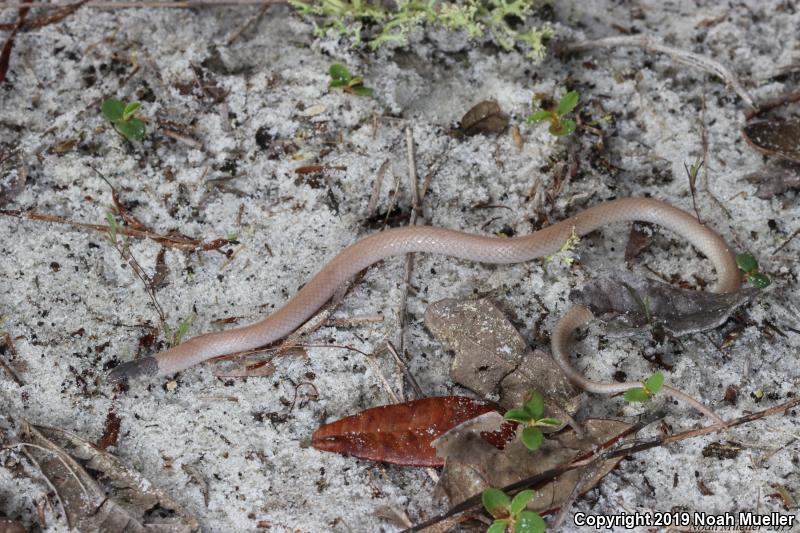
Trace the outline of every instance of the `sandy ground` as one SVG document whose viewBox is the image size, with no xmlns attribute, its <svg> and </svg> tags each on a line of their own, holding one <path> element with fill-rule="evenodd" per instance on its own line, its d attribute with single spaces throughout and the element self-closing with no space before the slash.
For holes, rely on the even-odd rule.
<svg viewBox="0 0 800 533">
<path fill-rule="evenodd" d="M 684 339 L 667 380 L 730 417 L 777 404 L 795 395 L 799 378 L 798 239 L 773 253 L 800 225 L 796 191 L 761 200 L 744 178 L 766 162 L 740 138 L 746 112 L 741 101 L 715 77 L 638 50 L 601 51 L 562 61 L 551 56 L 537 66 L 517 52 L 504 53 L 489 45 L 465 47 L 462 39 L 419 33 L 408 48 L 365 53 L 333 38 L 314 40 L 310 26 L 283 7 L 272 8 L 249 30 L 227 45 L 257 7 L 180 10 L 81 10 L 63 22 L 18 36 L 7 83 L 0 88 L 0 148 L 3 186 L 25 176 L 24 185 L 3 208 L 27 210 L 102 225 L 113 203 L 105 176 L 133 215 L 158 234 L 176 231 L 206 241 L 235 235 L 234 255 L 166 249 L 166 281 L 155 293 L 171 327 L 193 316 L 188 336 L 220 328 L 214 322 L 234 316 L 241 325 L 261 318 L 280 305 L 338 250 L 373 231 L 366 208 L 382 162 L 390 160 L 378 209 L 385 213 L 398 177 L 398 203 L 407 214 L 410 203 L 404 129 L 413 128 L 419 175 L 432 175 L 424 204 L 424 223 L 490 234 L 509 230 L 521 235 L 608 198 L 648 194 L 690 211 L 692 203 L 684 167 L 702 156 L 702 132 L 708 136 L 707 187 L 723 206 L 700 184 L 696 205 L 701 216 L 737 249 L 752 252 L 775 281 L 771 289 L 718 330 Z M 389 506 L 418 521 L 445 509 L 432 499 L 434 483 L 422 469 L 385 466 L 316 451 L 304 444 L 320 424 L 391 400 L 362 355 L 348 350 L 308 348 L 308 357 L 280 357 L 271 377 L 215 378 L 238 367 L 235 362 L 202 365 L 116 394 L 104 378 L 110 367 L 165 346 L 164 337 L 142 349 L 139 341 L 159 325 L 158 315 L 139 279 L 104 234 L 56 224 L 5 217 L 0 220 L 0 315 L 17 352 L 2 355 L 19 372 L 21 387 L 0 371 L 0 430 L 11 444 L 22 420 L 69 429 L 91 441 L 100 438 L 109 409 L 121 416 L 120 439 L 111 450 L 169 493 L 198 518 L 204 531 L 252 531 L 269 524 L 274 531 L 395 531 L 398 526 L 375 516 L 376 510 Z M 695 439 L 627 459 L 570 512 L 614 513 L 683 510 L 718 513 L 750 510 L 798 513 L 775 495 L 780 487 L 800 499 L 799 422 L 794 411 L 719 435 Z M 596 2 L 557 1 L 551 16 L 558 36 L 568 41 L 642 31 L 680 49 L 701 53 L 728 65 L 757 100 L 792 88 L 797 75 L 777 73 L 798 58 L 799 7 L 793 2 Z M 421 322 L 426 305 L 439 299 L 487 293 L 501 303 L 532 345 L 539 318 L 546 333 L 568 305 L 566 295 L 601 267 L 622 267 L 628 228 L 622 224 L 584 239 L 574 267 L 539 262 L 497 267 L 428 256 L 416 257 L 404 337 L 410 366 L 426 395 L 466 393 L 448 378 L 449 359 Z M 397 336 L 405 263 L 398 257 L 369 270 L 340 306 L 335 318 L 381 317 L 383 321 L 320 329 L 307 340 L 313 344 L 349 345 L 370 353 Z M 606 142 L 587 130 L 563 141 L 525 123 L 533 93 L 560 94 L 566 83 L 582 92 L 581 107 L 595 118 Z M 636 260 L 633 269 L 695 282 L 715 276 L 707 262 L 673 234 L 659 233 L 653 245 Z M 586 373 L 606 377 L 621 369 L 634 380 L 658 369 L 641 356 L 654 351 L 643 339 L 607 343 L 601 351 L 594 336 L 579 347 Z M 36 507 L 48 490 L 29 465 L 24 476 L 0 467 L 0 511 L 38 530 Z M 475 102 L 495 98 L 526 140 L 519 150 L 507 132 L 455 139 L 450 129 Z M 101 118 L 97 103 L 111 95 L 140 102 L 151 133 L 144 143 L 128 144 Z M 344 63 L 376 90 L 374 99 L 328 91 L 327 69 L 334 62 Z M 587 397 L 579 416 L 633 417 L 643 410 L 614 399 Z M 148 239 L 130 239 L 130 252 L 150 275 L 162 246 Z M 571 146 L 576 148 L 577 174 L 547 202 L 541 192 L 552 191 Z M 743 450 L 734 460 L 704 457 L 702 450 L 713 441 L 736 442 Z M 697 415 L 675 405 L 665 420 L 675 430 L 702 425 Z M 407 387 L 389 355 L 382 351 L 376 363 L 397 392 Z M 318 177 L 298 176 L 295 168 L 312 163 L 347 167 Z M 176 123 L 195 146 L 157 133 L 158 121 Z M 195 466 L 209 484 L 209 504 L 182 465 Z M 47 531 L 67 528 L 57 506 L 46 511 Z M 50 150 L 75 137 L 80 140 L 64 155 Z M 722 401 L 728 386 L 739 388 L 738 403 Z M 5 463 L 21 460 L 16 453 L 2 452 Z M 14 10 L 3 9 L 2 22 L 14 21 Z"/>
</svg>

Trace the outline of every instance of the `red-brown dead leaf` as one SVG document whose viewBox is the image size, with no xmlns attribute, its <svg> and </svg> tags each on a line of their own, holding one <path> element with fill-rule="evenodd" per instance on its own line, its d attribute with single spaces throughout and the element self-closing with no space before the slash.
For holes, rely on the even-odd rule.
<svg viewBox="0 0 800 533">
<path fill-rule="evenodd" d="M 447 431 L 464 422 L 488 412 L 498 410 L 497 405 L 459 396 L 447 396 L 421 399 L 404 403 L 371 408 L 356 414 L 322 426 L 313 434 L 311 445 L 319 450 L 351 455 L 360 458 L 407 466 L 442 466 L 444 461 L 431 446 L 431 442 Z M 516 423 L 504 423 L 500 430 L 491 433 L 485 432 L 480 435 L 488 442 L 500 449 L 515 436 Z"/>
</svg>

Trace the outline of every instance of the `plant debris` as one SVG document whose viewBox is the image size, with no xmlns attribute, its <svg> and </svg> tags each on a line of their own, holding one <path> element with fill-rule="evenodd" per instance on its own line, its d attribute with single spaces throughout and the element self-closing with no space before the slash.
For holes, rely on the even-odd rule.
<svg viewBox="0 0 800 533">
<path fill-rule="evenodd" d="M 487 395 L 500 386 L 501 394 L 500 404 L 505 408 L 513 408 L 523 403 L 531 389 L 538 390 L 546 400 L 546 415 L 559 417 L 562 409 L 573 414 L 578 408 L 578 393 L 549 355 L 541 350 L 530 350 L 521 335 L 501 311 L 489 299 L 466 300 L 446 299 L 429 305 L 425 313 L 425 324 L 445 349 L 453 351 L 455 355 L 450 374 L 454 381 L 482 395 Z"/>
<path fill-rule="evenodd" d="M 497 102 L 493 101 L 482 101 L 471 108 L 462 118 L 460 122 L 460 126 L 465 135 L 470 135 L 500 133 L 505 130 L 509 122 L 509 117 L 502 110 Z"/>
<path fill-rule="evenodd" d="M 800 164 L 800 120 L 766 119 L 751 121 L 743 128 L 742 133 L 746 141 L 755 149 L 767 155 L 777 156 Z"/>
<path fill-rule="evenodd" d="M 588 306 L 594 315 L 605 322 L 608 334 L 612 336 L 627 336 L 657 326 L 676 336 L 705 331 L 720 326 L 739 307 L 750 301 L 760 290 L 752 288 L 746 288 L 736 292 L 721 294 L 682 289 L 628 272 L 619 272 L 601 275 L 581 289 L 572 291 L 569 298 L 572 302 Z"/>
<path fill-rule="evenodd" d="M 446 460 L 437 490 L 440 495 L 445 495 L 453 506 L 490 487 L 502 487 L 571 461 L 598 443 L 604 442 L 627 430 L 631 425 L 620 421 L 600 419 L 591 419 L 586 422 L 587 439 L 578 438 L 572 429 L 567 429 L 545 440 L 541 447 L 533 454 L 517 439 L 507 445 L 503 450 L 499 450 L 484 441 L 478 434 L 497 428 L 503 419 L 496 413 L 490 413 L 465 423 L 448 432 L 434 442 L 438 454 Z M 538 496 L 530 504 L 528 509 L 538 512 L 544 512 L 561 506 L 569 497 L 576 484 L 581 481 L 581 470 L 571 470 L 537 489 Z M 621 458 L 606 461 L 590 480 L 582 485 L 582 493 L 591 489 L 618 464 Z"/>
<path fill-rule="evenodd" d="M 142 532 L 165 533 L 180 533 L 200 530 L 196 519 L 185 511 L 168 495 L 155 487 L 139 473 L 124 464 L 115 456 L 99 449 L 70 432 L 61 429 L 36 426 L 24 422 L 19 435 L 23 442 L 34 445 L 24 447 L 25 453 L 40 466 L 42 473 L 57 492 L 66 512 L 70 525 L 81 531 L 116 531 L 128 533 Z"/>
<path fill-rule="evenodd" d="M 444 462 L 431 445 L 432 441 L 447 431 L 465 421 L 497 409 L 496 405 L 458 396 L 427 398 L 403 403 L 371 408 L 356 414 L 322 426 L 313 434 L 311 444 L 316 449 L 350 455 L 360 458 L 408 466 L 442 466 Z M 516 424 L 504 422 L 480 437 L 491 448 L 501 447 L 514 436 Z"/>
</svg>

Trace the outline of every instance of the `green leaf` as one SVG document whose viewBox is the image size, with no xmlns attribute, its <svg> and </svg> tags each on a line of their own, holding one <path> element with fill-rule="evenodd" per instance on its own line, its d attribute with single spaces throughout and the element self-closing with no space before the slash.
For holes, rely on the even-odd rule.
<svg viewBox="0 0 800 533">
<path fill-rule="evenodd" d="M 754 287 L 759 288 L 764 288 L 770 285 L 771 281 L 768 276 L 762 273 L 756 273 L 748 276 L 748 280 Z"/>
<path fill-rule="evenodd" d="M 650 396 L 645 389 L 640 387 L 630 389 L 624 393 L 624 399 L 629 402 L 645 402 L 649 400 Z"/>
<path fill-rule="evenodd" d="M 540 515 L 534 512 L 528 511 L 524 511 L 519 516 L 515 524 L 515 533 L 543 533 L 546 528 L 546 523 Z"/>
<path fill-rule="evenodd" d="M 130 140 L 136 140 L 138 141 L 143 139 L 145 134 L 145 126 L 144 122 L 135 118 L 125 122 L 117 122 L 116 127 L 120 133 Z"/>
<path fill-rule="evenodd" d="M 534 419 L 538 419 L 542 417 L 544 413 L 544 402 L 543 398 L 539 392 L 534 389 L 531 393 L 531 398 L 525 403 L 524 408 L 527 413 Z"/>
<path fill-rule="evenodd" d="M 551 120 L 553 116 L 553 112 L 544 110 L 539 110 L 530 115 L 526 121 L 530 124 L 536 124 L 546 120 Z"/>
<path fill-rule="evenodd" d="M 576 91 L 570 91 L 564 95 L 560 101 L 555 111 L 558 115 L 562 116 L 572 111 L 576 106 L 578 102 L 579 98 L 579 93 Z"/>
<path fill-rule="evenodd" d="M 528 427 L 523 430 L 521 439 L 526 448 L 532 451 L 534 451 L 541 447 L 544 440 L 544 436 L 541 430 L 536 427 Z"/>
<path fill-rule="evenodd" d="M 505 413 L 504 417 L 506 420 L 510 420 L 518 422 L 525 423 L 531 420 L 532 418 L 531 416 L 526 410 L 517 408 L 518 409 L 511 409 Z"/>
<path fill-rule="evenodd" d="M 112 122 L 117 122 L 122 120 L 125 108 L 124 104 L 119 99 L 109 98 L 103 102 L 101 109 L 103 116 L 108 120 Z"/>
<path fill-rule="evenodd" d="M 488 488 L 482 494 L 482 502 L 487 511 L 493 516 L 502 516 L 497 512 L 502 510 L 507 511 L 510 506 L 511 502 L 510 498 L 502 490 L 495 488 Z"/>
<path fill-rule="evenodd" d="M 346 67 L 340 64 L 334 64 L 330 66 L 329 72 L 331 79 L 329 86 L 334 87 L 345 86 L 351 81 L 352 77 L 350 73 Z"/>
<path fill-rule="evenodd" d="M 507 525 L 507 521 L 503 520 L 497 520 L 488 528 L 486 533 L 505 533 Z"/>
<path fill-rule="evenodd" d="M 561 121 L 557 128 L 555 124 L 551 125 L 549 130 L 551 134 L 560 137 L 569 135 L 575 131 L 576 127 L 575 121 L 568 119 L 566 119 Z"/>
<path fill-rule="evenodd" d="M 739 269 L 746 273 L 757 272 L 758 270 L 758 264 L 755 258 L 750 254 L 738 254 L 736 257 L 736 261 Z"/>
<path fill-rule="evenodd" d="M 142 105 L 138 102 L 129 102 L 125 107 L 122 114 L 122 120 L 127 121 L 132 118 Z"/>
<path fill-rule="evenodd" d="M 517 515 L 525 509 L 529 501 L 535 497 L 536 493 L 535 490 L 524 490 L 515 495 L 510 505 L 509 510 L 512 515 Z"/>
<path fill-rule="evenodd" d="M 373 89 L 368 87 L 360 86 L 351 87 L 350 91 L 354 94 L 361 96 L 369 97 L 373 96 Z"/>
<path fill-rule="evenodd" d="M 662 372 L 656 372 L 656 373 L 647 378 L 644 383 L 647 390 L 652 394 L 656 394 L 662 389 L 664 381 L 664 376 Z"/>
<path fill-rule="evenodd" d="M 561 426 L 562 422 L 558 419 L 552 418 L 543 418 L 538 420 L 537 421 L 537 425 L 543 426 L 556 427 Z"/>
</svg>

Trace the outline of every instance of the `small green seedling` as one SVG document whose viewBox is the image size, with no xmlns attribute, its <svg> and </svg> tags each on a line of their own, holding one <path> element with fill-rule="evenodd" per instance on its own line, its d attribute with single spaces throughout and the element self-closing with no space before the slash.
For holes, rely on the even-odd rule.
<svg viewBox="0 0 800 533">
<path fill-rule="evenodd" d="M 536 110 L 527 118 L 528 124 L 537 124 L 544 121 L 550 121 L 549 133 L 559 137 L 572 134 L 576 128 L 576 121 L 564 117 L 575 109 L 578 103 L 580 95 L 577 91 L 569 91 L 564 95 L 554 109 L 544 109 L 538 108 L 537 102 L 539 99 L 538 95 L 535 95 L 532 102 L 532 106 Z"/>
<path fill-rule="evenodd" d="M 737 264 L 740 270 L 744 272 L 746 279 L 755 287 L 760 288 L 764 288 L 770 285 L 771 281 L 768 276 L 760 272 L 756 259 L 750 254 L 739 254 L 736 258 Z"/>
<path fill-rule="evenodd" d="M 489 488 L 482 493 L 482 501 L 485 508 L 495 519 L 492 525 L 488 528 L 487 533 L 503 533 L 507 532 L 522 533 L 543 533 L 547 526 L 541 516 L 534 512 L 525 510 L 530 500 L 534 498 L 536 494 L 534 490 L 525 490 L 518 493 L 512 499 L 500 489 L 494 488 Z"/>
<path fill-rule="evenodd" d="M 373 96 L 373 89 L 364 86 L 362 77 L 356 76 L 352 76 L 348 69 L 344 66 L 340 64 L 332 64 L 329 70 L 330 77 L 329 88 L 340 88 L 346 92 L 360 96 Z"/>
<path fill-rule="evenodd" d="M 131 141 L 139 141 L 143 139 L 145 134 L 145 125 L 143 121 L 135 116 L 141 105 L 139 102 L 131 102 L 126 104 L 117 99 L 111 98 L 104 101 L 101 108 L 103 116 L 113 124 L 118 132 Z"/>
<path fill-rule="evenodd" d="M 554 418 L 543 418 L 544 410 L 544 402 L 540 393 L 534 390 L 531 394 L 531 398 L 520 408 L 511 409 L 505 413 L 504 418 L 507 420 L 514 421 L 525 425 L 521 435 L 521 439 L 526 448 L 532 451 L 537 450 L 542 444 L 544 440 L 544 436 L 541 427 L 557 427 L 561 425 L 561 421 Z"/>
<path fill-rule="evenodd" d="M 630 389 L 624 393 L 624 399 L 629 402 L 644 402 L 648 401 L 663 388 L 664 380 L 663 373 L 657 372 L 646 379 L 643 383 L 643 387 L 638 387 Z"/>
</svg>

